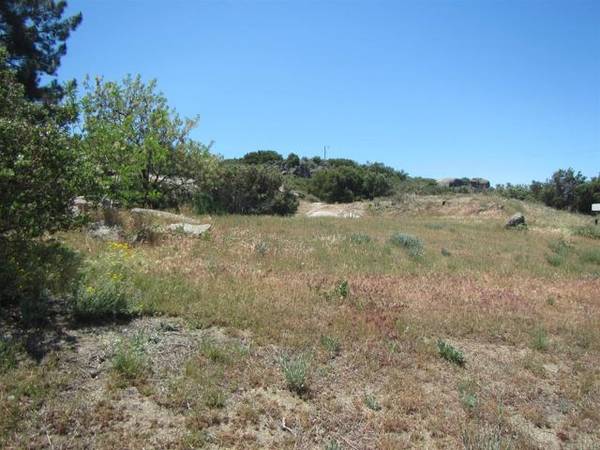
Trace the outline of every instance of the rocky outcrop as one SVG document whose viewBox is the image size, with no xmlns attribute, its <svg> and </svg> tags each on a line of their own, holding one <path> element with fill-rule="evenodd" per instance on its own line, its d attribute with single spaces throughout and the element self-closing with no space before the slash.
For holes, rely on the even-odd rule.
<svg viewBox="0 0 600 450">
<path fill-rule="evenodd" d="M 517 213 L 510 217 L 506 223 L 506 228 L 514 228 L 520 226 L 526 226 L 525 217 L 522 213 Z"/>
<path fill-rule="evenodd" d="M 207 231 L 211 228 L 211 224 L 200 224 L 178 223 L 167 225 L 166 229 L 170 231 L 189 235 L 197 237 L 201 235 Z"/>
</svg>

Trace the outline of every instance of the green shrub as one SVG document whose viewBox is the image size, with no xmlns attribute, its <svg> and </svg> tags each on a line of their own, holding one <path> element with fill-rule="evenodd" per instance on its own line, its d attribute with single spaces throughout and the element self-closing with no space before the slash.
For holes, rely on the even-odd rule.
<svg viewBox="0 0 600 450">
<path fill-rule="evenodd" d="M 590 248 L 582 251 L 580 255 L 580 259 L 582 262 L 600 265 L 600 248 Z"/>
<path fill-rule="evenodd" d="M 478 401 L 477 396 L 475 390 L 475 384 L 470 380 L 459 383 L 458 387 L 460 400 L 463 406 L 467 410 L 473 410 L 477 405 Z"/>
<path fill-rule="evenodd" d="M 553 253 L 553 254 L 546 255 L 546 259 L 549 264 L 555 267 L 557 267 L 563 264 L 566 258 L 562 255 Z"/>
<path fill-rule="evenodd" d="M 126 262 L 130 251 L 129 247 L 125 244 L 113 243 L 111 252 L 100 256 L 95 260 L 88 262 L 76 293 L 71 301 L 71 309 L 75 319 L 82 321 L 89 321 L 106 320 L 129 317 L 134 314 L 141 299 L 141 294 L 132 281 L 132 273 Z"/>
<path fill-rule="evenodd" d="M 346 299 L 350 294 L 350 289 L 349 284 L 347 280 L 341 280 L 336 284 L 335 289 L 335 294 L 341 299 Z"/>
<path fill-rule="evenodd" d="M 16 344 L 12 340 L 5 338 L 0 337 L 0 374 L 5 372 L 16 367 L 17 365 L 17 351 Z"/>
<path fill-rule="evenodd" d="M 465 358 L 462 352 L 443 340 L 439 339 L 437 342 L 438 351 L 441 357 L 462 367 L 466 363 Z"/>
<path fill-rule="evenodd" d="M 394 245 L 402 247 L 407 251 L 410 256 L 416 258 L 424 256 L 424 246 L 422 241 L 418 238 L 412 235 L 401 233 L 396 233 L 390 238 L 390 242 Z"/>
<path fill-rule="evenodd" d="M 283 162 L 283 158 L 282 155 L 275 151 L 269 150 L 261 150 L 257 151 L 246 153 L 242 158 L 242 162 L 246 164 L 258 165 L 265 164 L 279 164 Z"/>
<path fill-rule="evenodd" d="M 325 202 L 350 202 L 365 198 L 372 199 L 377 196 L 381 196 L 389 194 L 392 188 L 390 178 L 383 174 L 367 168 L 359 166 L 355 164 L 341 164 L 318 171 L 312 178 L 309 187 L 309 192 Z M 329 164 L 333 163 L 330 159 Z"/>
<path fill-rule="evenodd" d="M 550 249 L 555 253 L 559 255 L 567 255 L 571 247 L 568 242 L 561 238 L 554 241 L 552 241 L 548 244 Z"/>
<path fill-rule="evenodd" d="M 259 241 L 261 242 L 256 243 L 254 247 L 255 252 L 260 256 L 263 257 L 268 253 L 269 247 L 268 243 L 264 241 Z"/>
<path fill-rule="evenodd" d="M 218 179 L 210 189 L 197 193 L 194 198 L 194 207 L 197 213 L 201 214 L 212 213 L 251 214 L 271 214 L 286 215 L 295 213 L 300 203 L 294 194 L 286 188 L 280 189 L 283 184 L 283 178 L 277 170 L 261 166 L 249 165 L 225 165 L 221 167 Z"/>
<path fill-rule="evenodd" d="M 336 338 L 331 336 L 321 336 L 321 343 L 325 349 L 329 352 L 331 356 L 336 356 L 340 353 L 341 347 L 340 341 Z"/>
<path fill-rule="evenodd" d="M 118 377 L 122 386 L 130 382 L 134 382 L 143 380 L 148 370 L 148 366 L 144 352 L 142 347 L 131 342 L 120 342 L 116 348 L 112 358 L 112 369 Z"/>
<path fill-rule="evenodd" d="M 221 363 L 225 363 L 229 361 L 230 357 L 226 349 L 217 344 L 214 340 L 210 339 L 205 339 L 201 342 L 200 349 L 202 354 L 213 362 Z"/>
<path fill-rule="evenodd" d="M 374 411 L 379 411 L 383 408 L 381 406 L 378 402 L 374 395 L 370 394 L 366 394 L 364 398 L 364 402 L 366 406 L 370 409 Z"/>
<path fill-rule="evenodd" d="M 76 286 L 77 277 L 80 261 L 79 255 L 66 247 L 56 242 L 39 242 L 24 240 L 13 241 L 0 238 L 0 306 L 19 304 L 21 311 L 21 318 L 26 324 L 33 325 L 46 320 L 48 301 L 50 296 L 58 297 L 72 294 Z"/>
<path fill-rule="evenodd" d="M 342 448 L 342 447 L 338 442 L 338 441 L 332 439 L 325 445 L 324 449 L 327 450 L 341 450 Z"/>
<path fill-rule="evenodd" d="M 531 345 L 533 349 L 540 351 L 546 351 L 549 346 L 549 341 L 547 333 L 545 329 L 541 327 L 537 327 L 532 333 Z"/>
<path fill-rule="evenodd" d="M 306 393 L 308 389 L 308 380 L 310 365 L 308 360 L 305 355 L 292 356 L 294 357 L 286 356 L 281 358 L 280 363 L 281 369 L 285 378 L 288 389 L 300 395 Z"/>
<path fill-rule="evenodd" d="M 573 234 L 584 237 L 594 239 L 600 239 L 600 226 L 587 225 L 589 226 L 583 226 L 577 227 L 572 229 Z"/>
<path fill-rule="evenodd" d="M 84 321 L 88 321 L 123 318 L 131 315 L 132 311 L 130 304 L 132 290 L 129 284 L 120 279 L 97 280 L 93 285 L 82 285 L 78 291 L 72 303 L 72 310 L 76 319 Z"/>
<path fill-rule="evenodd" d="M 226 395 L 223 390 L 217 387 L 213 387 L 206 390 L 203 395 L 204 402 L 207 407 L 215 409 L 219 409 L 225 406 L 226 399 Z"/>
</svg>

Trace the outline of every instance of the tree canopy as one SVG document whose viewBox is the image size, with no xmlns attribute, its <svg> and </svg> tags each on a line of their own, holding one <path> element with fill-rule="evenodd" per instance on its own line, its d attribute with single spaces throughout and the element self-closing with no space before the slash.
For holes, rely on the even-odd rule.
<svg viewBox="0 0 600 450">
<path fill-rule="evenodd" d="M 209 148 L 189 138 L 189 133 L 196 126 L 198 118 L 181 119 L 175 110 L 170 109 L 164 95 L 158 91 L 155 79 L 145 84 L 139 75 L 135 77 L 128 76 L 121 82 L 106 81 L 99 77 L 85 82 L 86 93 L 81 102 L 83 118 L 83 132 L 82 149 L 85 154 L 90 183 L 86 195 L 97 200 L 105 198 L 127 205 L 163 206 L 181 200 L 192 185 L 204 182 L 217 160 L 209 154 Z"/>
<path fill-rule="evenodd" d="M 66 42 L 71 32 L 77 28 L 82 20 L 82 14 L 77 14 L 67 18 L 63 17 L 67 5 L 67 1 L 41 0 L 1 0 L 0 5 L 0 46 L 4 47 L 8 53 L 7 62 L 11 68 L 15 70 L 16 80 L 25 86 L 24 93 L 30 100 L 43 100 L 47 102 L 54 102 L 61 98 L 64 92 L 62 86 L 54 80 L 49 85 L 40 86 L 41 76 L 45 75 L 54 76 L 67 49 Z"/>
</svg>

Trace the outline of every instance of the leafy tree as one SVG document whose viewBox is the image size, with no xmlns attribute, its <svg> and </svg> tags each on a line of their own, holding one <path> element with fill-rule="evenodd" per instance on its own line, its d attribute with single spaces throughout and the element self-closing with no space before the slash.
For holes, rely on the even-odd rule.
<svg viewBox="0 0 600 450">
<path fill-rule="evenodd" d="M 250 152 L 243 156 L 242 162 L 246 164 L 278 164 L 283 162 L 283 158 L 280 154 L 275 151 L 269 150 L 258 150 L 260 151 Z"/>
<path fill-rule="evenodd" d="M 67 101 L 51 107 L 27 101 L 24 96 L 24 88 L 16 79 L 15 73 L 4 65 L 0 69 L 0 163 L 0 235 L 4 238 L 31 238 L 66 227 L 71 223 L 70 204 L 77 192 L 78 169 L 77 150 L 76 141 L 70 136 L 70 128 L 78 115 L 72 89 Z"/>
<path fill-rule="evenodd" d="M 207 182 L 217 165 L 216 159 L 210 155 L 209 148 L 189 139 L 189 133 L 197 125 L 197 118 L 184 120 L 168 106 L 167 99 L 157 89 L 155 79 L 145 84 L 139 75 L 135 77 L 128 76 L 121 82 L 105 81 L 101 78 L 85 81 L 86 95 L 82 98 L 83 126 L 83 148 L 86 156 L 87 170 L 96 182 L 88 187 L 87 195 L 95 199 L 107 198 L 126 205 L 162 206 L 179 202 L 189 195 L 193 187 Z"/>
<path fill-rule="evenodd" d="M 589 182 L 581 184 L 576 187 L 576 199 L 575 208 L 580 212 L 587 214 L 591 214 L 591 207 L 592 203 L 600 203 L 600 176 L 592 178 Z"/>
<path fill-rule="evenodd" d="M 66 42 L 71 32 L 77 28 L 82 20 L 82 15 L 78 14 L 67 18 L 63 17 L 67 5 L 67 1 L 39 0 L 1 0 L 0 5 L 0 45 L 4 46 L 8 53 L 7 63 L 16 71 L 16 79 L 25 86 L 25 94 L 29 99 L 56 102 L 64 93 L 63 88 L 55 80 L 47 86 L 40 86 L 40 75 L 46 75 L 55 76 L 61 59 L 67 52 Z"/>
<path fill-rule="evenodd" d="M 294 168 L 300 165 L 300 159 L 298 155 L 294 153 L 291 153 L 287 156 L 286 161 L 286 165 L 288 169 L 290 168 Z"/>
<path fill-rule="evenodd" d="M 540 193 L 541 199 L 546 205 L 560 209 L 574 209 L 576 204 L 577 187 L 585 183 L 586 179 L 580 172 L 575 173 L 573 168 L 565 169 L 561 169 L 555 172 L 548 181 L 544 185 Z"/>
<path fill-rule="evenodd" d="M 0 270 L 0 305 L 10 302 L 21 302 L 23 317 L 30 321 L 36 321 L 45 315 L 43 305 L 39 300 L 45 297 L 48 290 L 66 286 L 68 275 L 73 273 L 73 255 L 60 246 L 33 239 L 54 231 L 68 227 L 73 223 L 70 205 L 77 192 L 79 180 L 78 170 L 80 165 L 77 156 L 77 142 L 71 137 L 70 128 L 78 115 L 72 87 L 65 89 L 68 94 L 61 104 L 50 106 L 28 101 L 24 94 L 24 86 L 17 81 L 16 74 L 5 64 L 4 55 L 0 52 Z"/>
</svg>

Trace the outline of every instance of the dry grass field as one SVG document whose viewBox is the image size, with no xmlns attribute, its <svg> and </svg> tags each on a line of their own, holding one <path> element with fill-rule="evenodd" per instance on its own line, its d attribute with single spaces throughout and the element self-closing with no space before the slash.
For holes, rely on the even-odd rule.
<svg viewBox="0 0 600 450">
<path fill-rule="evenodd" d="M 600 449 L 600 241 L 572 233 L 592 219 L 489 196 L 408 197 L 395 202 L 374 202 L 364 206 L 361 218 L 216 216 L 200 218 L 213 226 L 204 237 L 159 236 L 154 241 L 136 245 L 95 240 L 83 232 L 69 232 L 59 238 L 86 258 L 89 284 L 81 287 L 92 293 L 113 279 L 126 286 L 135 318 L 82 324 L 62 315 L 59 301 L 50 327 L 5 342 L 0 377 L 0 447 L 67 449 L 267 448 L 280 449 Z M 526 230 L 506 230 L 503 223 L 517 209 L 525 213 L 529 225 Z M 38 339 L 37 352 L 27 351 L 29 340 Z"/>
</svg>

